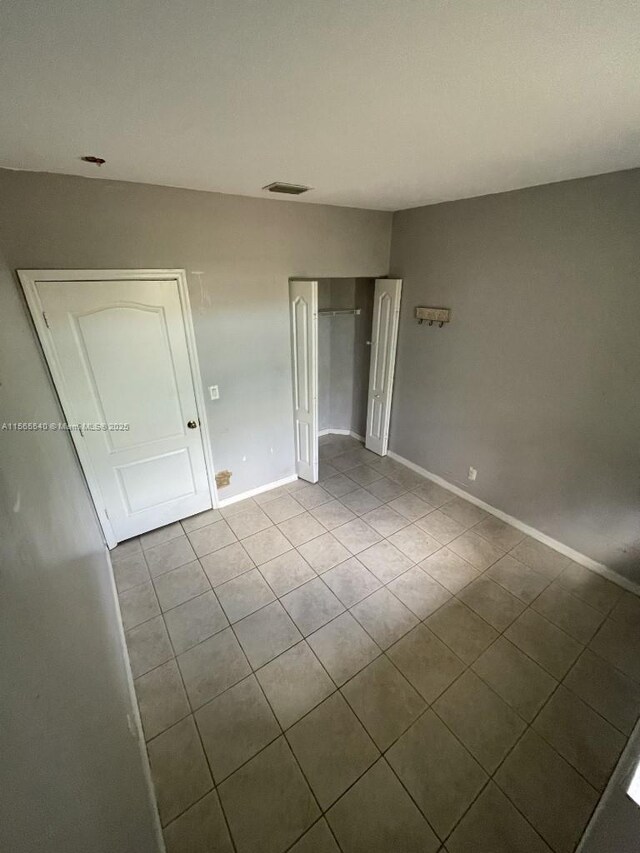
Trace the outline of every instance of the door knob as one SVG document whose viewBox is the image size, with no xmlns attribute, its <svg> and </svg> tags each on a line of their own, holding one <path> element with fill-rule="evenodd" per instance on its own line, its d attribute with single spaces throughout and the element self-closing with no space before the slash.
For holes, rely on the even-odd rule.
<svg viewBox="0 0 640 853">
<path fill-rule="evenodd" d="M 195 429 L 197 426 L 197 424 L 195 420 L 191 420 L 187 422 L 187 427 L 190 429 Z"/>
</svg>

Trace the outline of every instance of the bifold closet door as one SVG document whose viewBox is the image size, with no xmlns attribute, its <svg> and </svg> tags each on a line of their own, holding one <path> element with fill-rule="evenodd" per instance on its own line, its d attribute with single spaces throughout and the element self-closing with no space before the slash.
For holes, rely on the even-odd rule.
<svg viewBox="0 0 640 853">
<path fill-rule="evenodd" d="M 318 478 L 318 281 L 290 280 L 290 305 L 294 426 L 296 472 L 300 478 L 315 484 Z"/>
<path fill-rule="evenodd" d="M 382 456 L 387 454 L 397 342 L 402 283 L 402 279 L 376 279 L 375 287 L 372 335 L 366 434 L 366 448 Z"/>
</svg>

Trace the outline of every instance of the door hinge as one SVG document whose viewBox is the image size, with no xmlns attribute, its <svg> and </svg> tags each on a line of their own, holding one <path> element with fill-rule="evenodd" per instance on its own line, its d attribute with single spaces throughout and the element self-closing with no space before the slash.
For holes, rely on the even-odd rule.
<svg viewBox="0 0 640 853">
<path fill-rule="evenodd" d="M 50 327 L 46 313 L 46 312 L 43 311 L 42 314 L 45 324 L 47 328 L 51 328 Z"/>
</svg>

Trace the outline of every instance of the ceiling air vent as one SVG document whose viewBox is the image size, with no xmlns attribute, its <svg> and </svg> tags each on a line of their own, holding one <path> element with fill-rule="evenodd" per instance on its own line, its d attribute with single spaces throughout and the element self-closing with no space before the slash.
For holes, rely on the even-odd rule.
<svg viewBox="0 0 640 853">
<path fill-rule="evenodd" d="M 312 188 L 311 187 L 281 182 L 274 182 L 263 187 L 264 190 L 275 193 L 281 193 L 286 194 L 299 195 L 308 191 Z"/>
</svg>

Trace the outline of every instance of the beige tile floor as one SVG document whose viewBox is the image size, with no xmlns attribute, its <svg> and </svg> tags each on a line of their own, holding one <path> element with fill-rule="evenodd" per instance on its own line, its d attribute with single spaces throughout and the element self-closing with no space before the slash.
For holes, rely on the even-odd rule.
<svg viewBox="0 0 640 853">
<path fill-rule="evenodd" d="M 640 599 L 391 460 L 376 457 L 351 438 L 332 436 L 322 439 L 320 485 L 300 481 L 218 511 L 210 511 L 122 544 L 113 553 L 114 570 L 161 820 L 169 853 L 244 853 L 415 852 L 482 853 L 567 853 L 574 849 L 640 712 Z"/>
</svg>

